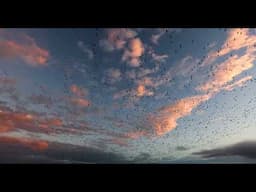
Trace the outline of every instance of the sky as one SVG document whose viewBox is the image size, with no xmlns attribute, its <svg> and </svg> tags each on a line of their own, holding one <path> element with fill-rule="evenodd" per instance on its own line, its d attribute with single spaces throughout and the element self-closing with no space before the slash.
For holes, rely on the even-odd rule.
<svg viewBox="0 0 256 192">
<path fill-rule="evenodd" d="M 93 28 L 10 28 L 1 28 L 0 33 L 0 163 L 97 163 L 165 163 L 256 163 L 256 132 L 255 125 L 256 101 L 255 96 L 256 30 L 252 28 Z"/>
</svg>

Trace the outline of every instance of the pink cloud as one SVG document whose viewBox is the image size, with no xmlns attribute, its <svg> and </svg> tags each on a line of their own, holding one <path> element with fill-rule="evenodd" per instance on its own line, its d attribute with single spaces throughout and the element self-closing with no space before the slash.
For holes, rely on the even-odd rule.
<svg viewBox="0 0 256 192">
<path fill-rule="evenodd" d="M 221 48 L 217 51 L 211 51 L 206 58 L 203 63 L 202 66 L 207 65 L 215 61 L 218 57 L 226 55 L 232 52 L 233 51 L 239 50 L 239 49 L 247 47 L 247 49 L 249 49 L 253 47 L 256 43 L 256 36 L 254 35 L 250 35 L 249 30 L 250 29 L 244 28 L 240 29 L 231 29 L 229 30 L 227 38 Z"/>
<path fill-rule="evenodd" d="M 34 39 L 28 36 L 22 36 L 23 38 L 23 42 L 21 43 L 17 42 L 13 40 L 7 40 L 1 39 L 0 42 L 0 58 L 9 59 L 18 58 L 23 60 L 24 62 L 33 66 L 41 66 L 46 65 L 46 64 L 49 59 L 49 52 L 46 50 L 38 46 Z"/>
<path fill-rule="evenodd" d="M 70 86 L 70 91 L 75 95 L 78 97 L 83 97 L 87 95 L 88 93 L 89 92 L 85 89 L 78 86 L 74 84 Z"/>
<path fill-rule="evenodd" d="M 118 29 L 111 29 L 107 30 L 107 39 L 103 39 L 100 41 L 100 45 L 104 50 L 109 51 L 119 50 L 124 48 L 127 43 L 129 39 L 134 38 L 137 34 L 136 32 L 130 29 L 122 28 Z"/>
<path fill-rule="evenodd" d="M 140 66 L 141 63 L 140 58 L 144 52 L 144 46 L 142 42 L 139 38 L 134 38 L 136 39 L 132 39 L 129 43 L 129 49 L 126 49 L 123 55 L 122 60 L 123 61 L 125 61 L 133 67 L 137 67 Z"/>
<path fill-rule="evenodd" d="M 237 87 L 241 87 L 245 85 L 247 81 L 251 80 L 253 77 L 251 76 L 247 76 L 245 77 L 240 79 L 231 84 L 228 85 L 223 88 L 224 90 L 231 91 L 235 88 Z"/>
<path fill-rule="evenodd" d="M 190 114 L 191 114 L 192 110 L 202 103 L 203 102 L 211 98 L 211 95 L 199 95 L 197 96 L 193 96 L 181 99 L 169 105 L 163 107 L 158 110 L 156 114 L 152 114 L 149 116 L 149 120 L 151 124 L 154 128 L 156 135 L 160 136 L 174 129 L 178 125 L 176 121 Z"/>
<path fill-rule="evenodd" d="M 71 102 L 75 105 L 81 107 L 89 107 L 91 104 L 89 100 L 81 98 L 71 98 Z"/>
<path fill-rule="evenodd" d="M 213 71 L 213 77 L 201 85 L 196 88 L 197 90 L 205 92 L 211 91 L 215 92 L 220 90 L 224 85 L 231 81 L 237 76 L 243 72 L 253 67 L 254 56 L 247 52 L 246 54 L 240 57 L 237 55 L 233 55 L 235 56 L 231 57 L 219 65 L 217 67 L 215 71 Z"/>
</svg>

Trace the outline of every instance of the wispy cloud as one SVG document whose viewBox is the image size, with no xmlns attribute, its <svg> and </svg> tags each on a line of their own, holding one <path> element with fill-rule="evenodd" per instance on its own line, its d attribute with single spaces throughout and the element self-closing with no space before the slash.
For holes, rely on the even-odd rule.
<svg viewBox="0 0 256 192">
<path fill-rule="evenodd" d="M 86 54 L 88 55 L 86 56 L 90 59 L 93 59 L 94 58 L 94 54 L 93 51 L 86 46 L 83 41 L 78 41 L 78 43 L 77 44 L 80 49 Z"/>
<path fill-rule="evenodd" d="M 119 69 L 111 68 L 105 71 L 105 75 L 102 80 L 105 84 L 106 83 L 112 84 L 117 82 L 121 80 L 122 78 L 122 74 L 120 70 Z"/>
<path fill-rule="evenodd" d="M 242 141 L 244 142 L 237 143 L 229 146 L 216 148 L 215 149 L 203 150 L 198 152 L 192 153 L 195 155 L 199 155 L 203 157 L 204 158 L 211 158 L 222 157 L 235 156 L 239 156 L 247 158 L 256 159 L 256 142 L 254 141 Z"/>
<path fill-rule="evenodd" d="M 235 80 L 233 79 L 243 72 L 253 67 L 253 63 L 255 59 L 255 55 L 253 50 L 251 46 L 255 42 L 256 36 L 249 36 L 249 31 L 246 29 L 241 31 L 239 30 L 231 30 L 224 45 L 222 46 L 221 55 L 224 55 L 232 51 L 245 47 L 247 48 L 244 55 L 241 56 L 235 55 L 220 63 L 212 73 L 212 77 L 204 83 L 196 87 L 196 91 L 197 90 L 204 93 L 201 95 L 193 96 L 180 99 L 170 105 L 165 106 L 161 108 L 155 113 L 150 115 L 149 118 L 150 124 L 154 127 L 156 134 L 160 136 L 176 128 L 177 124 L 177 120 L 190 114 L 191 114 L 192 110 L 202 103 L 210 99 L 217 93 L 222 90 L 230 91 L 237 87 L 242 86 L 253 77 L 249 76 L 245 77 L 231 84 L 227 84 Z M 210 52 L 210 57 L 213 57 L 209 61 L 213 62 L 214 58 L 213 52 Z M 235 43 L 235 35 L 241 35 Z M 184 63 L 191 58 L 187 57 L 189 58 L 184 58 Z M 225 47 L 227 43 L 229 46 Z"/>
<path fill-rule="evenodd" d="M 253 77 L 251 76 L 247 76 L 238 80 L 233 83 L 226 86 L 225 85 L 223 89 L 228 91 L 232 91 L 233 89 L 237 87 L 241 87 L 245 85 L 247 81 L 252 80 Z"/>
<path fill-rule="evenodd" d="M 217 66 L 216 70 L 213 71 L 213 77 L 208 80 L 208 81 L 197 87 L 197 90 L 206 92 L 211 91 L 215 92 L 220 90 L 225 84 L 231 81 L 237 76 L 243 72 L 253 67 L 253 62 L 255 59 L 254 55 L 251 55 L 253 54 L 247 52 L 247 53 L 240 57 L 237 55 L 233 55 L 235 56 L 231 57 L 219 65 Z"/>
<path fill-rule="evenodd" d="M 39 47 L 35 40 L 31 37 L 27 35 L 19 35 L 19 36 L 21 40 L 16 42 L 15 38 L 11 39 L 7 39 L 1 38 L 0 41 L 0 58 L 5 59 L 21 59 L 26 63 L 32 66 L 42 66 L 46 65 L 48 60 L 49 60 L 50 55 L 48 50 Z"/>
<path fill-rule="evenodd" d="M 177 124 L 177 120 L 191 114 L 192 110 L 202 103 L 202 102 L 206 101 L 210 99 L 211 95 L 199 95 L 197 96 L 193 96 L 181 99 L 169 105 L 163 107 L 159 109 L 156 113 L 149 115 L 149 119 L 150 123 L 154 128 L 157 135 L 160 136 L 176 128 Z"/>
<path fill-rule="evenodd" d="M 166 32 L 166 30 L 164 29 L 160 29 L 159 28 L 158 33 L 152 35 L 151 38 L 151 42 L 157 45 L 158 45 L 159 41 L 159 40 Z"/>
</svg>

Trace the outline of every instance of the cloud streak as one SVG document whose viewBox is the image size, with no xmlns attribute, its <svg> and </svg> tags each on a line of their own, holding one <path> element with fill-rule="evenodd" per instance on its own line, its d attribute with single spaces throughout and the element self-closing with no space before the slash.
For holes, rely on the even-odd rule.
<svg viewBox="0 0 256 192">
<path fill-rule="evenodd" d="M 20 38 L 23 40 L 19 42 L 11 39 L 0 39 L 0 58 L 3 59 L 21 59 L 26 63 L 32 66 L 43 66 L 47 65 L 47 63 L 50 57 L 49 51 L 38 46 L 36 42 L 33 38 L 26 35 L 20 35 Z"/>
<path fill-rule="evenodd" d="M 233 156 L 239 156 L 252 159 L 256 159 L 256 142 L 254 141 L 242 141 L 244 142 L 237 143 L 229 146 L 223 147 L 208 150 L 204 150 L 199 152 L 192 153 L 195 155 L 198 155 L 204 158 L 226 157 Z"/>
<path fill-rule="evenodd" d="M 178 100 L 172 104 L 165 106 L 161 108 L 155 113 L 150 115 L 149 118 L 150 123 L 154 128 L 155 132 L 157 136 L 161 136 L 170 131 L 174 129 L 178 125 L 176 121 L 182 118 L 191 114 L 192 110 L 202 103 L 210 99 L 211 95 L 199 95 L 197 96 L 193 96 L 185 98 Z"/>
</svg>

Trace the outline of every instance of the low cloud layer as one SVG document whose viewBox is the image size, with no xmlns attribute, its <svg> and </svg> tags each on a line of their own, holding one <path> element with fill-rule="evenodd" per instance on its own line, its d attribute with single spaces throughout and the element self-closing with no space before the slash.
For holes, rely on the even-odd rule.
<svg viewBox="0 0 256 192">
<path fill-rule="evenodd" d="M 205 150 L 194 153 L 192 154 L 197 155 L 198 155 L 204 158 L 224 157 L 235 156 L 239 156 L 252 159 L 256 159 L 256 141 L 246 141 L 225 147 L 215 148 L 216 149 Z"/>
</svg>

